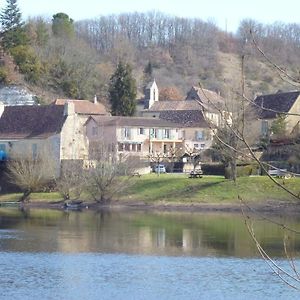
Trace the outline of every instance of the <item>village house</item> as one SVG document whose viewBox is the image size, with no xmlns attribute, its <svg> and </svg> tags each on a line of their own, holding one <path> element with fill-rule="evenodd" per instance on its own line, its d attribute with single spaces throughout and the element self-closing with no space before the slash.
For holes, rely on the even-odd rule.
<svg viewBox="0 0 300 300">
<path fill-rule="evenodd" d="M 186 100 L 179 100 L 159 101 L 159 91 L 155 80 L 145 88 L 145 98 L 138 102 L 137 110 L 139 115 L 150 118 L 157 118 L 180 124 L 182 129 L 183 145 L 184 148 L 201 149 L 207 149 L 211 147 L 213 138 L 213 128 L 221 123 L 218 110 L 204 100 L 204 96 L 200 98 L 200 93 L 194 86 L 188 94 Z M 211 91 L 206 90 L 211 100 L 218 105 L 222 99 L 218 94 Z"/>
<path fill-rule="evenodd" d="M 91 116 L 86 123 L 86 135 L 90 145 L 101 143 L 112 145 L 112 149 L 116 149 L 117 153 L 125 153 L 141 157 L 142 158 L 149 158 L 149 155 L 158 153 L 167 154 L 171 149 L 182 148 L 182 133 L 177 124 L 163 120 L 140 117 L 105 116 Z"/>
<path fill-rule="evenodd" d="M 295 134 L 299 134 L 300 110 L 300 91 L 294 91 L 290 92 L 280 92 L 273 94 L 257 96 L 251 106 L 256 116 L 256 122 L 253 123 L 253 128 L 261 137 L 265 137 L 273 135 L 272 128 L 272 123 L 280 117 L 284 117 L 285 129 L 287 135 Z"/>
<path fill-rule="evenodd" d="M 103 106 L 99 104 L 92 103 L 86 100 L 70 100 L 61 100 L 49 105 L 15 106 L 4 106 L 3 102 L 0 105 L 0 150 L 5 154 L 5 158 L 28 157 L 46 156 L 53 161 L 55 177 L 59 175 L 61 163 L 62 160 L 83 160 L 88 158 L 88 151 L 86 139 L 83 130 L 83 125 L 90 115 L 108 114 Z"/>
</svg>

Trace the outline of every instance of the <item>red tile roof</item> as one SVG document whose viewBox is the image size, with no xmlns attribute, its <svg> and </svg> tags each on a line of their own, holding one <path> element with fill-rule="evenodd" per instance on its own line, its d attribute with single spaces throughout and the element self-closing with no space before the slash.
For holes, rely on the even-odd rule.
<svg viewBox="0 0 300 300">
<path fill-rule="evenodd" d="M 63 105 L 67 102 L 71 102 L 74 103 L 75 108 L 75 112 L 79 114 L 94 115 L 109 115 L 109 114 L 106 110 L 105 106 L 101 103 L 96 103 L 96 104 L 87 100 L 64 99 L 55 99 L 57 100 L 53 103 L 56 105 Z"/>
</svg>

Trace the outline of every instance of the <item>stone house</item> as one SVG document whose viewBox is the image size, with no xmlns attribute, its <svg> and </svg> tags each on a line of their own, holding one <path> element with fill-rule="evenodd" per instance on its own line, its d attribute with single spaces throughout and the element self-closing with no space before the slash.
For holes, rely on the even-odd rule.
<svg viewBox="0 0 300 300">
<path fill-rule="evenodd" d="M 267 95 L 263 95 L 256 97 L 254 101 L 250 106 L 255 115 L 255 120 L 253 123 L 253 130 L 255 130 L 259 136 L 264 137 L 272 135 L 271 128 L 274 121 L 280 116 L 285 116 L 286 134 L 299 134 L 300 110 L 300 91 L 293 91 L 291 92 L 281 92 Z"/>
<path fill-rule="evenodd" d="M 100 143 L 110 145 L 111 149 L 115 149 L 116 153 L 121 154 L 126 154 L 148 160 L 150 155 L 154 155 L 158 153 L 168 155 L 171 150 L 182 148 L 182 133 L 178 126 L 180 125 L 165 120 L 141 117 L 104 116 L 90 116 L 86 123 L 86 135 L 89 143 L 90 149 Z"/>
<path fill-rule="evenodd" d="M 160 112 L 160 119 L 161 119 L 177 123 L 182 130 L 182 134 L 183 144 L 184 149 L 195 149 L 196 151 L 201 150 L 207 149 L 211 147 L 213 139 L 213 131 L 207 121 L 204 119 L 203 114 L 196 110 L 165 110 Z"/>
<path fill-rule="evenodd" d="M 188 92 L 186 97 L 186 101 L 197 101 L 201 105 L 203 114 L 204 114 L 206 120 L 209 120 L 213 124 L 217 126 L 224 126 L 224 118 L 229 123 L 231 122 L 230 118 L 232 113 L 227 111 L 226 106 L 225 100 L 220 94 L 213 91 L 198 87 L 193 86 L 189 92 Z"/>
<path fill-rule="evenodd" d="M 59 175 L 62 160 L 83 160 L 88 158 L 88 151 L 86 138 L 83 131 L 83 125 L 90 115 L 108 114 L 102 106 L 95 105 L 86 100 L 79 100 L 78 104 L 75 100 L 65 100 L 62 102 L 56 102 L 49 105 L 37 106 L 38 105 L 28 106 L 4 106 L 1 102 L 0 107 L 0 148 L 8 158 L 25 157 L 36 157 L 39 155 L 46 156 L 49 160 L 53 161 L 55 177 Z"/>
</svg>

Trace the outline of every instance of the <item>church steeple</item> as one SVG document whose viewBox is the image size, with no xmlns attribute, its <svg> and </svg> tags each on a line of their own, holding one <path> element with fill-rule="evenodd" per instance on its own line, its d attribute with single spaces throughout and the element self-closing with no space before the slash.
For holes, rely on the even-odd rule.
<svg viewBox="0 0 300 300">
<path fill-rule="evenodd" d="M 152 105 L 157 101 L 159 101 L 159 92 L 155 79 L 152 80 L 154 81 L 152 81 L 146 86 L 145 91 L 145 108 L 147 109 L 151 108 Z"/>
</svg>

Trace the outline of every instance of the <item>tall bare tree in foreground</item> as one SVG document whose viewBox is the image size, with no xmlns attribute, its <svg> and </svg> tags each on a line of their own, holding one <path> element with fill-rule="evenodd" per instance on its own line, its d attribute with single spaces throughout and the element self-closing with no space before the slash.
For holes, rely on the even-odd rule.
<svg viewBox="0 0 300 300">
<path fill-rule="evenodd" d="M 259 160 L 252 147 L 253 144 L 247 135 L 246 117 L 250 107 L 256 106 L 254 100 L 246 96 L 245 89 L 243 65 L 246 56 L 242 56 L 241 91 L 234 91 L 239 100 L 239 104 L 236 104 L 240 107 L 238 123 L 234 118 L 231 124 L 227 122 L 223 117 L 223 123 L 224 127 L 216 131 L 215 137 L 219 144 L 226 149 L 234 158 L 239 157 L 245 159 L 251 159 L 255 161 L 274 184 L 285 191 L 297 201 L 300 201 L 300 192 L 294 192 L 287 187 L 281 179 L 273 178 L 268 172 L 269 167 L 280 170 L 270 163 Z M 248 213 L 253 213 L 258 214 L 254 209 L 247 205 L 242 195 L 238 195 L 242 205 L 242 210 L 245 218 L 245 222 L 250 235 L 254 242 L 260 254 L 274 272 L 280 279 L 291 287 L 300 290 L 300 274 L 297 269 L 294 259 L 290 253 L 288 247 L 287 238 L 283 242 L 284 251 L 289 263 L 290 269 L 284 269 L 273 259 L 268 254 L 257 239 L 255 233 L 253 225 L 253 220 Z M 283 68 L 272 61 L 259 46 L 251 31 L 250 33 L 254 47 L 268 64 L 278 72 L 278 74 L 282 79 L 291 84 L 291 86 L 299 88 L 300 84 L 300 80 L 290 74 Z M 277 223 L 271 219 L 261 215 L 259 216 L 279 226 L 287 232 L 292 232 L 298 235 L 300 232 L 288 227 L 284 224 Z M 276 113 L 283 118 L 289 114 L 278 110 Z M 230 135 L 222 135 L 224 129 Z M 218 107 L 217 109 L 222 117 L 222 112 Z M 240 143 L 241 147 L 236 146 Z M 296 115 L 300 117 L 300 114 L 294 114 Z M 225 136 L 230 137 L 229 140 Z M 294 173 L 295 176 L 300 176 Z M 260 109 L 264 109 L 262 106 Z"/>
</svg>

